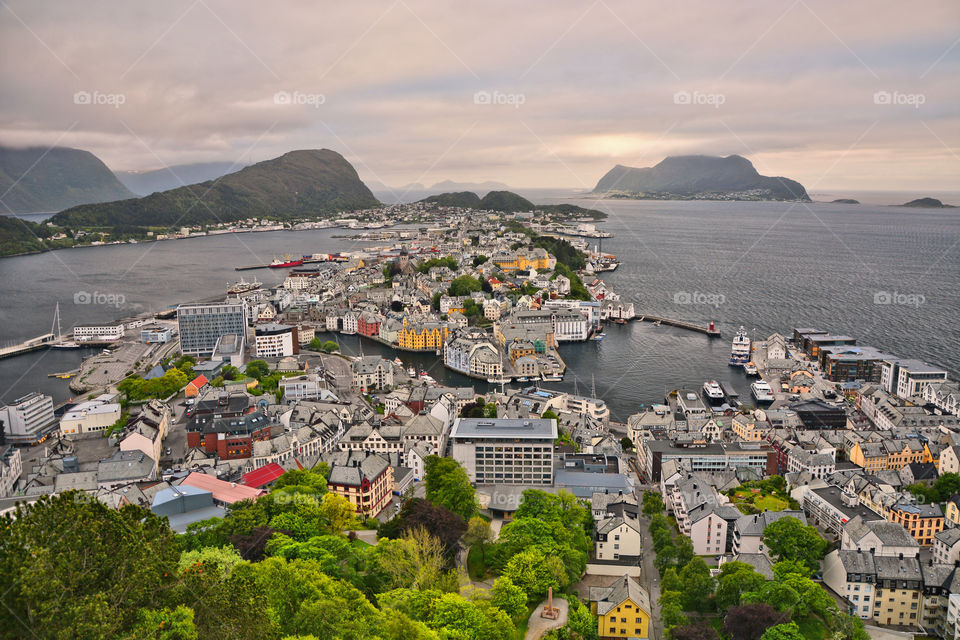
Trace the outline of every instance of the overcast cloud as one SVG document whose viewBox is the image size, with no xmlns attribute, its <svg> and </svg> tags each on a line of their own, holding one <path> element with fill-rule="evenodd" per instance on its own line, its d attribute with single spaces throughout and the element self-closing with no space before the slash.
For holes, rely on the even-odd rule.
<svg viewBox="0 0 960 640">
<path fill-rule="evenodd" d="M 743 154 L 763 173 L 798 178 L 810 189 L 960 190 L 960 4 L 953 0 L 918 3 L 865 1 L 579 2 L 261 2 L 201 0 L 91 2 L 16 0 L 0 3 L 0 144 L 63 145 L 91 150 L 116 171 L 219 159 L 248 164 L 302 148 L 332 148 L 354 163 L 363 178 L 395 185 L 443 180 L 499 180 L 515 186 L 591 187 L 613 164 L 648 166 L 677 153 Z"/>
</svg>

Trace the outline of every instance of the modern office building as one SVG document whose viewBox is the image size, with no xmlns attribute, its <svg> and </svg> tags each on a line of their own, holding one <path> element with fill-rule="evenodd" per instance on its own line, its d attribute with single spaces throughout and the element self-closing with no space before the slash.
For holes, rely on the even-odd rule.
<svg viewBox="0 0 960 640">
<path fill-rule="evenodd" d="M 285 357 L 299 353 L 299 342 L 297 338 L 297 328 L 293 326 L 275 323 L 268 323 L 257 326 L 255 330 L 255 348 L 257 357 Z"/>
<path fill-rule="evenodd" d="M 464 467 L 471 481 L 480 484 L 553 485 L 554 451 L 554 441 L 558 436 L 557 422 L 552 419 L 500 419 L 460 418 L 454 423 L 450 437 L 454 459 Z"/>
<path fill-rule="evenodd" d="M 939 367 L 933 366 L 918 360 L 890 358 L 881 363 L 880 385 L 887 392 L 904 399 L 922 395 L 924 387 L 931 383 L 941 383 L 947 381 L 947 371 Z"/>
<path fill-rule="evenodd" d="M 201 356 L 210 356 L 223 335 L 245 336 L 246 326 L 246 302 L 242 299 L 229 299 L 224 302 L 214 303 L 196 303 L 179 305 L 177 312 L 182 354 Z"/>
<path fill-rule="evenodd" d="M 38 392 L 34 392 L 15 400 L 12 404 L 0 407 L 0 421 L 4 422 L 7 441 L 13 444 L 34 444 L 46 438 L 58 425 L 55 415 L 52 397 Z"/>
<path fill-rule="evenodd" d="M 777 454 L 768 444 L 761 442 L 730 442 L 706 443 L 700 442 L 684 443 L 667 440 L 642 441 L 638 453 L 638 460 L 644 479 L 648 482 L 660 482 L 663 464 L 669 460 L 679 460 L 681 465 L 689 471 L 719 471 L 744 467 L 754 470 L 763 477 L 777 473 Z"/>
</svg>

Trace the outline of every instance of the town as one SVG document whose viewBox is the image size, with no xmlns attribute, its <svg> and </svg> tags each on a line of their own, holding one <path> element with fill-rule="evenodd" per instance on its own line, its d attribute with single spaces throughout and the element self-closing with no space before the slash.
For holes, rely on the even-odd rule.
<svg viewBox="0 0 960 640">
<path fill-rule="evenodd" d="M 274 558 L 323 560 L 326 574 L 342 582 L 343 598 L 370 596 L 412 626 L 381 637 L 438 637 L 429 633 L 461 629 L 463 637 L 640 638 L 760 638 L 766 628 L 786 627 L 806 638 L 867 638 L 866 630 L 956 638 L 960 608 L 960 390 L 943 369 L 858 344 L 856 338 L 807 327 L 753 341 L 742 328 L 732 338 L 730 364 L 754 378 L 749 399 L 713 379 L 694 389 L 677 389 L 618 423 L 602 398 L 550 389 L 568 374 L 563 345 L 604 339 L 606 327 L 649 318 L 601 279 L 617 266 L 617 258 L 587 244 L 606 235 L 584 221 L 574 226 L 531 215 L 416 205 L 418 228 L 367 232 L 355 240 L 385 244 L 329 254 L 277 258 L 269 267 L 287 270 L 282 283 L 273 290 L 246 276 L 215 298 L 100 326 L 79 326 L 50 342 L 50 348 L 103 347 L 75 371 L 57 373 L 78 397 L 61 406 L 37 391 L 1 408 L 0 510 L 19 521 L 45 509 L 140 508 L 166 520 L 191 566 L 226 572 L 241 560 L 262 564 L 270 580 L 289 579 Z M 476 386 L 445 387 L 407 357 L 415 353 L 476 382 Z M 221 616 L 197 607 L 195 623 L 209 638 L 226 633 Z M 431 567 L 391 565 L 392 554 L 431 555 Z M 350 637 L 344 613 L 327 620 L 328 637 Z M 278 634 L 262 614 L 248 632 L 259 638 Z M 373 628 L 388 624 L 372 606 L 355 614 Z M 379 213 L 340 223 L 353 228 L 378 228 Z M 662 322 L 716 336 L 716 329 L 659 317 Z M 394 358 L 362 354 L 363 345 L 390 348 Z M 342 336 L 356 336 L 361 352 L 345 353 Z M 295 616 L 278 624 L 283 634 L 296 633 Z M 410 590 L 420 590 L 429 601 L 414 607 Z"/>
</svg>

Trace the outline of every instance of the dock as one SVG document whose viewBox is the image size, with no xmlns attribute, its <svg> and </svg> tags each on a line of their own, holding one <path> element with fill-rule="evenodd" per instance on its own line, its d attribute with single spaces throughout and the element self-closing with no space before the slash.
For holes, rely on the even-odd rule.
<svg viewBox="0 0 960 640">
<path fill-rule="evenodd" d="M 241 266 L 235 267 L 235 271 L 244 271 L 262 269 L 269 268 L 270 264 L 264 264 L 262 265 L 255 265 Z"/>
<path fill-rule="evenodd" d="M 680 320 L 676 320 L 658 316 L 650 315 L 640 315 L 637 320 L 676 327 L 702 333 L 712 338 L 721 337 L 720 331 L 708 326 L 699 325 L 694 323 Z"/>
<path fill-rule="evenodd" d="M 5 347 L 0 348 L 0 358 L 13 357 L 21 354 L 48 347 L 56 341 L 56 336 L 52 333 L 47 333 L 35 338 L 29 339 L 23 342 Z"/>
</svg>

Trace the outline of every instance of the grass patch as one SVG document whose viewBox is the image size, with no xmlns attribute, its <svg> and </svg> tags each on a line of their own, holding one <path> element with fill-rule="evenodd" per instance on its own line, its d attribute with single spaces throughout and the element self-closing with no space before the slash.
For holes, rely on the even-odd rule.
<svg viewBox="0 0 960 640">
<path fill-rule="evenodd" d="M 525 637 L 529 622 L 529 620 L 538 606 L 538 604 L 528 605 L 527 615 L 521 620 L 516 623 L 516 631 L 514 636 L 516 640 L 523 640 Z"/>
<path fill-rule="evenodd" d="M 807 617 L 796 621 L 796 622 L 803 637 L 810 640 L 826 640 L 829 636 L 828 630 L 822 621 L 818 618 L 814 616 Z"/>
<path fill-rule="evenodd" d="M 782 511 L 788 509 L 790 505 L 788 501 L 772 495 L 764 496 L 753 501 L 755 507 L 763 511 Z"/>
<path fill-rule="evenodd" d="M 483 547 L 489 547 L 489 545 L 484 545 L 476 544 L 470 547 L 467 557 L 467 563 L 468 573 L 471 579 L 476 580 L 482 580 L 486 578 L 489 572 L 489 568 L 487 566 L 483 555 L 484 551 Z"/>
<path fill-rule="evenodd" d="M 351 545 L 359 550 L 363 550 L 374 546 L 369 543 L 360 539 L 361 538 L 356 538 L 351 541 Z"/>
</svg>

